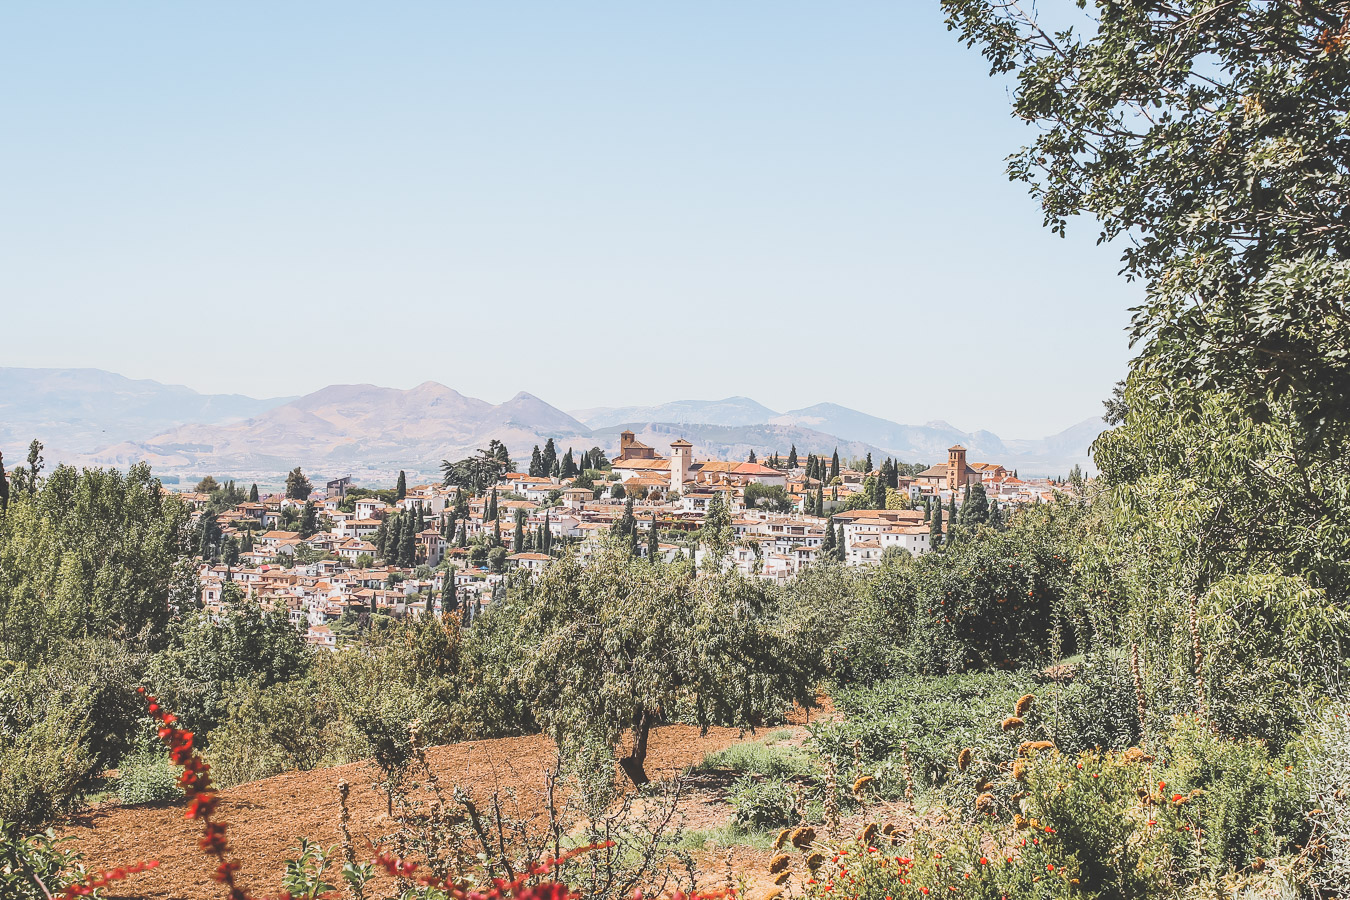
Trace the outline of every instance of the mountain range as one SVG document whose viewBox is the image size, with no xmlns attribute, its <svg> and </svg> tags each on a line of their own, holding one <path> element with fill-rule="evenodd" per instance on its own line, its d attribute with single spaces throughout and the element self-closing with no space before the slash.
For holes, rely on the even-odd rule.
<svg viewBox="0 0 1350 900">
<path fill-rule="evenodd" d="M 1088 445 L 1105 426 L 1099 418 L 1087 419 L 1056 435 L 1034 440 L 1004 440 L 989 431 L 964 432 L 942 421 L 906 426 L 829 402 L 780 413 L 747 397 L 711 401 L 683 400 L 655 406 L 600 408 L 566 412 L 525 391 L 498 405 L 470 397 L 433 381 L 405 390 L 368 385 L 332 385 L 298 398 L 255 399 L 238 395 L 203 395 L 185 387 L 128 379 L 99 369 L 0 369 L 0 447 L 14 465 L 32 436 L 44 441 L 48 461 L 122 467 L 145 459 L 159 474 L 208 475 L 273 482 L 297 464 L 317 479 L 351 473 L 358 481 L 384 479 L 401 468 L 418 477 L 437 476 L 441 459 L 466 456 L 493 439 L 503 440 L 523 467 L 532 446 L 552 437 L 559 448 L 616 450 L 619 431 L 630 429 L 660 453 L 679 436 L 692 441 L 699 458 L 743 459 L 753 450 L 762 457 L 796 446 L 800 455 L 838 451 L 843 458 L 894 456 L 906 462 L 939 462 L 953 443 L 965 444 L 973 461 L 996 461 L 1030 475 L 1063 473 L 1076 464 L 1089 465 Z"/>
</svg>

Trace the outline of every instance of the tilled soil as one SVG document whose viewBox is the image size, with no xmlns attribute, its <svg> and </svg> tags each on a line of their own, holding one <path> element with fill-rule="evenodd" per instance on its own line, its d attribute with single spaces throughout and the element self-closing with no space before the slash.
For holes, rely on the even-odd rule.
<svg viewBox="0 0 1350 900">
<path fill-rule="evenodd" d="M 375 786 L 379 771 L 365 762 L 306 772 L 293 772 L 222 791 L 218 819 L 228 823 L 234 857 L 242 863 L 238 879 L 256 895 L 278 894 L 286 858 L 293 858 L 301 836 L 328 847 L 339 842 L 337 783 L 350 782 L 351 831 L 358 847 L 368 847 L 365 840 L 391 830 L 383 795 Z M 168 900 L 215 900 L 223 895 L 220 886 L 211 880 L 212 865 L 197 847 L 199 825 L 184 818 L 182 805 L 125 807 L 111 804 L 96 808 L 64 829 L 91 868 L 101 869 L 145 859 L 159 859 L 160 866 L 114 888 L 111 896 L 157 898 Z M 514 795 L 511 814 L 524 819 L 543 812 L 542 784 L 557 755 L 553 743 L 542 735 L 471 742 L 428 749 L 428 764 L 446 788 L 459 784 L 478 800 L 497 792 Z M 655 781 L 698 762 L 705 755 L 752 736 L 731 728 L 713 728 L 704 736 L 696 727 L 675 725 L 655 729 L 650 739 L 646 770 Z M 717 816 L 710 810 L 699 818 L 710 821 Z"/>
</svg>

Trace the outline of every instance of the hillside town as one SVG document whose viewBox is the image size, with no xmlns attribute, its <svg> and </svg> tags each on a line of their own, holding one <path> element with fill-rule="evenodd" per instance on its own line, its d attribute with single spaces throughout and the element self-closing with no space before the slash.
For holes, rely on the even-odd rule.
<svg viewBox="0 0 1350 900">
<path fill-rule="evenodd" d="M 315 489 L 298 468 L 289 474 L 285 493 L 266 496 L 207 478 L 180 498 L 193 506 L 203 606 L 217 616 L 234 600 L 250 598 L 286 614 L 312 645 L 331 650 L 376 614 L 398 619 L 457 611 L 465 625 L 491 603 L 515 572 L 536 573 L 565 551 L 586 563 L 609 541 L 626 541 L 634 556 L 690 560 L 699 568 L 735 569 L 745 576 L 782 584 L 823 559 L 858 567 L 878 565 L 887 554 L 921 555 L 938 548 L 954 523 L 999 525 L 1019 506 L 1050 501 L 1077 482 L 1023 478 L 998 463 L 968 461 L 966 447 L 952 446 L 945 462 L 923 468 L 890 460 L 845 460 L 796 452 L 738 461 L 699 459 L 691 442 L 677 438 L 663 455 L 625 430 L 611 455 L 600 448 L 559 454 L 552 440 L 533 450 L 528 466 L 516 466 L 499 441 L 466 460 L 445 463 L 442 482 L 409 486 L 403 474 L 393 490 L 364 490 L 344 476 Z"/>
</svg>

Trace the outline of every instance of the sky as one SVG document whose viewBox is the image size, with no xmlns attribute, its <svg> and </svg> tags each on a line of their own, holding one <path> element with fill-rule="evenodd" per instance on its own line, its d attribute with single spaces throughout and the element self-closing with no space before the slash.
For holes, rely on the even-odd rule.
<svg viewBox="0 0 1350 900">
<path fill-rule="evenodd" d="M 93 366 L 211 392 L 299 395 L 335 382 L 408 387 L 430 379 L 496 403 L 524 389 L 565 410 L 747 395 L 782 412 L 828 400 L 908 424 L 938 419 L 1015 438 L 1046 436 L 1097 413 L 1131 356 L 1125 329 L 1141 291 L 1118 276 L 1120 247 L 1097 246 L 1095 222 L 1075 221 L 1064 240 L 1044 230 L 1038 203 L 1004 173 L 1004 158 L 1035 135 L 1009 115 L 1009 85 L 945 29 L 937 2 L 544 3 L 326 3 L 20 2 L 0 5 L 0 305 L 6 330 L 0 366 Z"/>
</svg>

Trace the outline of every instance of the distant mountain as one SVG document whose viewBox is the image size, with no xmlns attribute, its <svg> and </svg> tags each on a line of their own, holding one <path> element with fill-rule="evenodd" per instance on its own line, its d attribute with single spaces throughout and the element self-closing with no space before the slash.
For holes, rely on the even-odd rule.
<svg viewBox="0 0 1350 900">
<path fill-rule="evenodd" d="M 944 422 L 933 422 L 920 426 L 903 425 L 863 413 L 832 403 L 822 403 L 807 408 L 791 411 L 772 420 L 778 424 L 798 425 L 882 447 L 888 454 L 910 462 L 945 460 L 948 448 L 959 442 L 968 448 L 972 460 L 996 459 L 1006 454 L 1007 450 L 997 436 L 987 432 L 965 433 Z"/>
<path fill-rule="evenodd" d="M 366 384 L 330 386 L 299 398 L 260 400 L 238 395 L 203 395 L 184 387 L 129 379 L 96 369 L 0 369 L 0 445 L 11 465 L 21 458 L 31 436 L 44 440 L 49 466 L 59 461 L 122 467 L 144 459 L 167 475 L 249 478 L 270 483 L 297 464 L 316 478 L 351 473 L 361 480 L 383 480 L 403 468 L 416 478 L 437 478 L 441 459 L 465 456 L 495 439 L 503 441 L 523 468 L 533 446 L 553 437 L 560 451 L 598 446 L 612 455 L 617 449 L 619 431 L 629 428 L 664 455 L 675 437 L 692 441 L 698 458 L 745 459 L 752 450 L 762 459 L 795 445 L 800 455 L 838 451 L 844 458 L 893 456 L 905 462 L 932 464 L 946 459 L 947 448 L 959 442 L 968 448 L 971 461 L 1000 462 L 1026 475 L 1065 474 L 1074 464 L 1090 466 L 1088 447 L 1105 426 L 1099 418 L 1087 419 L 1056 435 L 1033 440 L 1005 440 L 988 431 L 964 432 L 943 421 L 908 426 L 827 402 L 781 414 L 747 397 L 679 401 L 646 407 L 599 408 L 568 413 L 525 391 L 498 405 L 470 397 L 433 381 L 405 391 Z"/>
<path fill-rule="evenodd" d="M 44 442 L 48 460 L 56 460 L 121 441 L 157 433 L 186 422 L 227 423 L 248 418 L 285 403 L 294 398 L 257 399 L 237 394 L 202 394 L 183 386 L 163 384 L 152 380 L 134 380 L 103 370 L 88 368 L 34 368 L 0 367 L 0 450 L 14 460 L 34 437 Z"/>
<path fill-rule="evenodd" d="M 273 474 L 300 465 L 313 476 L 352 474 L 379 477 L 402 468 L 421 477 L 435 477 L 441 459 L 466 456 L 495 438 L 505 442 L 521 466 L 527 464 L 531 447 L 551 436 L 566 447 L 570 439 L 579 449 L 590 447 L 590 431 L 583 424 L 534 396 L 522 392 L 500 406 L 465 396 L 437 382 L 426 382 L 408 391 L 367 385 L 337 385 L 328 387 L 239 423 L 227 425 L 184 425 L 144 440 L 123 442 L 88 455 L 90 463 L 122 466 L 144 458 L 157 470 L 236 477 Z"/>
<path fill-rule="evenodd" d="M 688 400 L 676 401 L 655 406 L 635 406 L 572 411 L 572 415 L 594 429 L 604 429 L 625 423 L 646 422 L 684 423 L 727 426 L 742 426 L 768 423 L 778 413 L 749 398 L 741 397 L 730 397 L 722 400 L 712 401 Z"/>
</svg>

